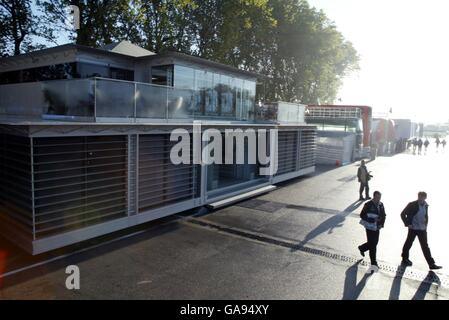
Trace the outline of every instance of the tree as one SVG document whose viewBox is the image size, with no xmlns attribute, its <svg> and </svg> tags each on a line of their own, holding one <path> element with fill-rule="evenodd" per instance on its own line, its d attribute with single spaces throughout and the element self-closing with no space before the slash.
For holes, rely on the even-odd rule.
<svg viewBox="0 0 449 320">
<path fill-rule="evenodd" d="M 267 99 L 275 100 L 298 101 L 306 104 L 325 103 L 332 103 L 335 99 L 343 77 L 352 71 L 358 69 L 358 56 L 351 43 L 345 40 L 337 30 L 333 22 L 328 19 L 325 14 L 310 7 L 306 1 L 288 0 L 270 0 L 270 4 L 273 10 L 273 16 L 277 23 L 273 37 L 274 43 L 271 53 L 270 63 L 265 65 L 260 71 L 269 76 L 267 82 Z"/>
<path fill-rule="evenodd" d="M 306 104 L 325 103 L 333 103 L 345 76 L 358 68 L 358 55 L 351 43 L 347 41 L 323 12 L 310 7 L 306 0 L 37 0 L 37 7 L 42 11 L 40 33 L 46 35 L 47 39 L 56 42 L 56 32 L 69 32 L 70 38 L 78 44 L 96 47 L 116 41 L 127 40 L 155 52 L 174 50 L 198 56 L 227 64 L 264 75 L 263 99 L 272 100 L 299 101 Z M 20 44 L 22 28 L 29 35 L 32 18 L 29 7 L 29 1 L 0 1 L 0 3 L 22 3 L 24 8 L 24 27 L 8 34 L 14 34 Z M 66 26 L 67 13 L 65 9 L 70 3 L 80 8 L 80 29 L 75 31 Z M 4 13 L 0 22 L 10 26 L 16 25 L 11 18 L 6 19 Z"/>
<path fill-rule="evenodd" d="M 69 38 L 78 44 L 94 47 L 98 47 L 110 43 L 119 39 L 122 35 L 126 33 L 135 40 L 136 33 L 132 30 L 124 30 L 131 25 L 131 1 L 127 0 L 100 0 L 94 1 L 90 0 L 38 0 L 37 5 L 42 12 L 42 16 L 48 28 L 48 32 L 54 35 L 60 32 L 65 32 L 69 33 Z M 70 4 L 79 7 L 80 19 L 80 28 L 75 30 L 70 26 L 66 24 L 68 17 L 68 12 L 67 8 Z M 125 21 L 129 24 L 124 26 Z"/>
<path fill-rule="evenodd" d="M 193 29 L 192 30 L 193 23 L 191 14 L 196 5 L 192 0 L 159 0 L 143 1 L 135 1 L 136 8 L 140 12 L 141 22 L 141 30 L 143 46 L 147 49 L 155 52 L 159 52 L 168 49 L 170 49 L 186 53 L 191 53 L 191 48 L 193 40 L 195 36 Z"/>
<path fill-rule="evenodd" d="M 28 36 L 34 34 L 32 23 L 33 16 L 31 10 L 31 0 L 0 0 L 0 36 L 2 55 L 8 55 L 12 54 L 17 55 L 21 53 L 23 45 L 26 44 L 30 45 L 30 43 L 26 41 Z"/>
</svg>

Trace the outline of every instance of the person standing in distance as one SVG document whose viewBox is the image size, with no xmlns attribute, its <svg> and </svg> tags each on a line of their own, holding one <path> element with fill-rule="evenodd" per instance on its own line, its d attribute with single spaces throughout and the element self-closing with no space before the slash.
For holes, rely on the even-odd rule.
<svg viewBox="0 0 449 320">
<path fill-rule="evenodd" d="M 369 195 L 369 181 L 372 177 L 368 171 L 367 166 L 366 168 L 365 160 L 361 160 L 361 164 L 358 170 L 357 174 L 358 180 L 360 184 L 359 193 L 359 200 L 360 200 L 368 200 L 372 198 Z M 363 193 L 364 189 L 365 191 L 366 198 L 364 199 L 363 197 Z"/>
<path fill-rule="evenodd" d="M 426 201 L 427 197 L 427 193 L 422 191 L 418 193 L 418 200 L 409 203 L 401 213 L 401 218 L 405 226 L 408 227 L 408 234 L 402 250 L 402 263 L 407 266 L 412 266 L 412 263 L 409 259 L 409 252 L 416 237 L 418 237 L 422 251 L 430 269 L 433 270 L 441 269 L 443 267 L 436 265 L 432 257 L 430 249 L 428 245 L 427 237 L 428 215 L 428 205 Z"/>
<path fill-rule="evenodd" d="M 386 215 L 384 206 L 382 202 L 380 201 L 381 197 L 381 193 L 379 191 L 375 191 L 373 195 L 373 199 L 365 204 L 360 214 L 360 224 L 364 226 L 366 230 L 367 242 L 363 244 L 358 247 L 360 254 L 364 257 L 366 251 L 369 251 L 369 254 L 372 266 L 378 267 L 377 260 L 377 245 L 379 240 L 380 230 L 384 225 L 386 219 Z"/>
</svg>

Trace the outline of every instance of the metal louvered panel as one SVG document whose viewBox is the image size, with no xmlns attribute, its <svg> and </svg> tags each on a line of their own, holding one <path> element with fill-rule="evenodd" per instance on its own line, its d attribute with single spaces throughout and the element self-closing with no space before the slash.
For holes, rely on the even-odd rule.
<svg viewBox="0 0 449 320">
<path fill-rule="evenodd" d="M 138 135 L 130 135 L 129 138 L 128 163 L 129 171 L 128 169 L 129 174 L 128 181 L 128 215 L 135 215 L 137 212 L 137 196 L 136 198 L 137 190 L 137 158 L 138 150 L 137 143 Z"/>
<path fill-rule="evenodd" d="M 170 152 L 173 145 L 177 143 L 170 141 L 170 134 L 152 134 L 150 135 L 139 135 L 139 147 L 138 194 L 139 212 L 156 208 L 197 197 L 200 189 L 198 184 L 197 167 L 192 164 L 192 147 L 190 155 L 191 164 L 182 164 L 176 165 L 171 162 L 170 157 Z"/>
<path fill-rule="evenodd" d="M 33 237 L 33 218 L 31 166 L 31 142 L 30 138 L 5 134 L 0 134 L 0 222 L 3 228 L 8 228 L 7 233 L 12 233 L 23 241 L 30 241 Z"/>
<path fill-rule="evenodd" d="M 316 130 L 312 129 L 304 129 L 300 131 L 300 146 L 299 169 L 303 169 L 309 167 L 315 166 L 316 158 L 316 143 L 317 135 Z"/>
<path fill-rule="evenodd" d="M 278 170 L 276 174 L 279 175 L 296 171 L 297 169 L 298 150 L 297 146 L 298 142 L 298 131 L 279 131 L 278 136 Z"/>
<path fill-rule="evenodd" d="M 127 150 L 127 136 L 97 136 L 93 137 L 69 137 L 33 138 L 34 195 L 35 209 L 35 226 L 36 238 L 43 237 L 85 227 L 126 216 L 127 212 L 127 171 L 128 167 Z"/>
</svg>

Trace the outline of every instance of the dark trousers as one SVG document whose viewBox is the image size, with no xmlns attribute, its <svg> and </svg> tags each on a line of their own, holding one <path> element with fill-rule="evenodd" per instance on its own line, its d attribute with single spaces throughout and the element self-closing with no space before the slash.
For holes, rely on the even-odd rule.
<svg viewBox="0 0 449 320">
<path fill-rule="evenodd" d="M 404 244 L 402 254 L 402 258 L 404 259 L 408 259 L 409 257 L 409 252 L 416 237 L 418 237 L 418 239 L 420 243 L 422 251 L 426 260 L 429 265 L 431 265 L 435 263 L 434 259 L 432 257 L 430 249 L 428 245 L 427 236 L 427 231 L 423 230 L 414 230 L 409 228 L 407 238 Z"/>
<path fill-rule="evenodd" d="M 360 184 L 359 195 L 360 193 L 360 198 L 364 197 L 363 196 L 363 192 L 365 189 L 365 194 L 367 199 L 369 196 L 369 186 L 368 182 L 365 183 L 361 182 Z"/>
<path fill-rule="evenodd" d="M 378 229 L 378 231 L 374 231 L 366 229 L 367 241 L 367 242 L 363 244 L 359 247 L 362 252 L 365 252 L 369 250 L 369 254 L 371 262 L 371 264 L 373 264 L 377 263 L 376 256 L 377 250 L 377 246 L 379 239 L 379 235 L 380 233 Z"/>
</svg>

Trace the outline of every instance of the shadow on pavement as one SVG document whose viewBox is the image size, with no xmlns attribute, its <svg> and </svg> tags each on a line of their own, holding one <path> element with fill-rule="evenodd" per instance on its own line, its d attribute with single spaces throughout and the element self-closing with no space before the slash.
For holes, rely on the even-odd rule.
<svg viewBox="0 0 449 320">
<path fill-rule="evenodd" d="M 297 183 L 301 181 L 306 180 L 310 178 L 318 176 L 329 171 L 331 171 L 340 168 L 340 167 L 333 165 L 316 165 L 315 170 L 314 172 L 306 175 L 302 176 L 289 180 L 281 182 L 276 184 L 278 187 L 283 187 L 296 184 Z"/>
<path fill-rule="evenodd" d="M 357 201 L 349 205 L 344 211 L 339 214 L 336 214 L 324 221 L 314 229 L 308 233 L 304 239 L 290 251 L 296 251 L 304 246 L 313 239 L 324 233 L 331 234 L 335 228 L 339 228 L 342 227 L 344 222 L 349 215 L 363 204 L 364 202 L 358 199 Z"/>
<path fill-rule="evenodd" d="M 432 286 L 432 284 L 439 284 L 441 283 L 440 279 L 433 271 L 429 271 L 429 272 L 424 280 L 422 281 L 415 294 L 412 298 L 412 300 L 424 300 L 427 294 Z"/>
<path fill-rule="evenodd" d="M 174 217 L 169 217 L 143 224 L 136 227 L 123 230 L 103 236 L 88 240 L 66 247 L 38 255 L 33 256 L 16 247 L 7 240 L 1 239 L 0 246 L 0 252 L 7 252 L 7 255 L 2 255 L 5 261 L 0 261 L 4 268 L 1 272 L 5 273 L 23 268 L 35 264 L 43 263 L 43 264 L 22 272 L 5 277 L 0 276 L 0 291 L 3 289 L 55 271 L 67 267 L 67 265 L 76 264 L 89 260 L 128 246 L 173 232 L 181 227 Z M 120 240 L 120 236 L 125 236 L 136 231 L 141 231 L 143 232 Z M 56 260 L 46 263 L 44 262 L 56 258 Z M 165 223 L 171 221 L 175 223 Z M 61 255 L 62 259 L 58 259 Z M 81 252 L 76 251 L 81 250 Z"/>
<path fill-rule="evenodd" d="M 400 264 L 395 275 L 393 282 L 392 281 L 392 286 L 390 290 L 389 300 L 399 300 L 400 295 L 401 285 L 403 277 L 403 275 L 407 267 L 401 264 Z"/>
<path fill-rule="evenodd" d="M 344 290 L 342 300 L 357 300 L 365 287 L 367 281 L 372 274 L 366 272 L 358 284 L 357 282 L 358 270 L 359 265 L 363 259 L 361 259 L 356 263 L 349 267 L 345 273 L 345 279 Z"/>
</svg>

